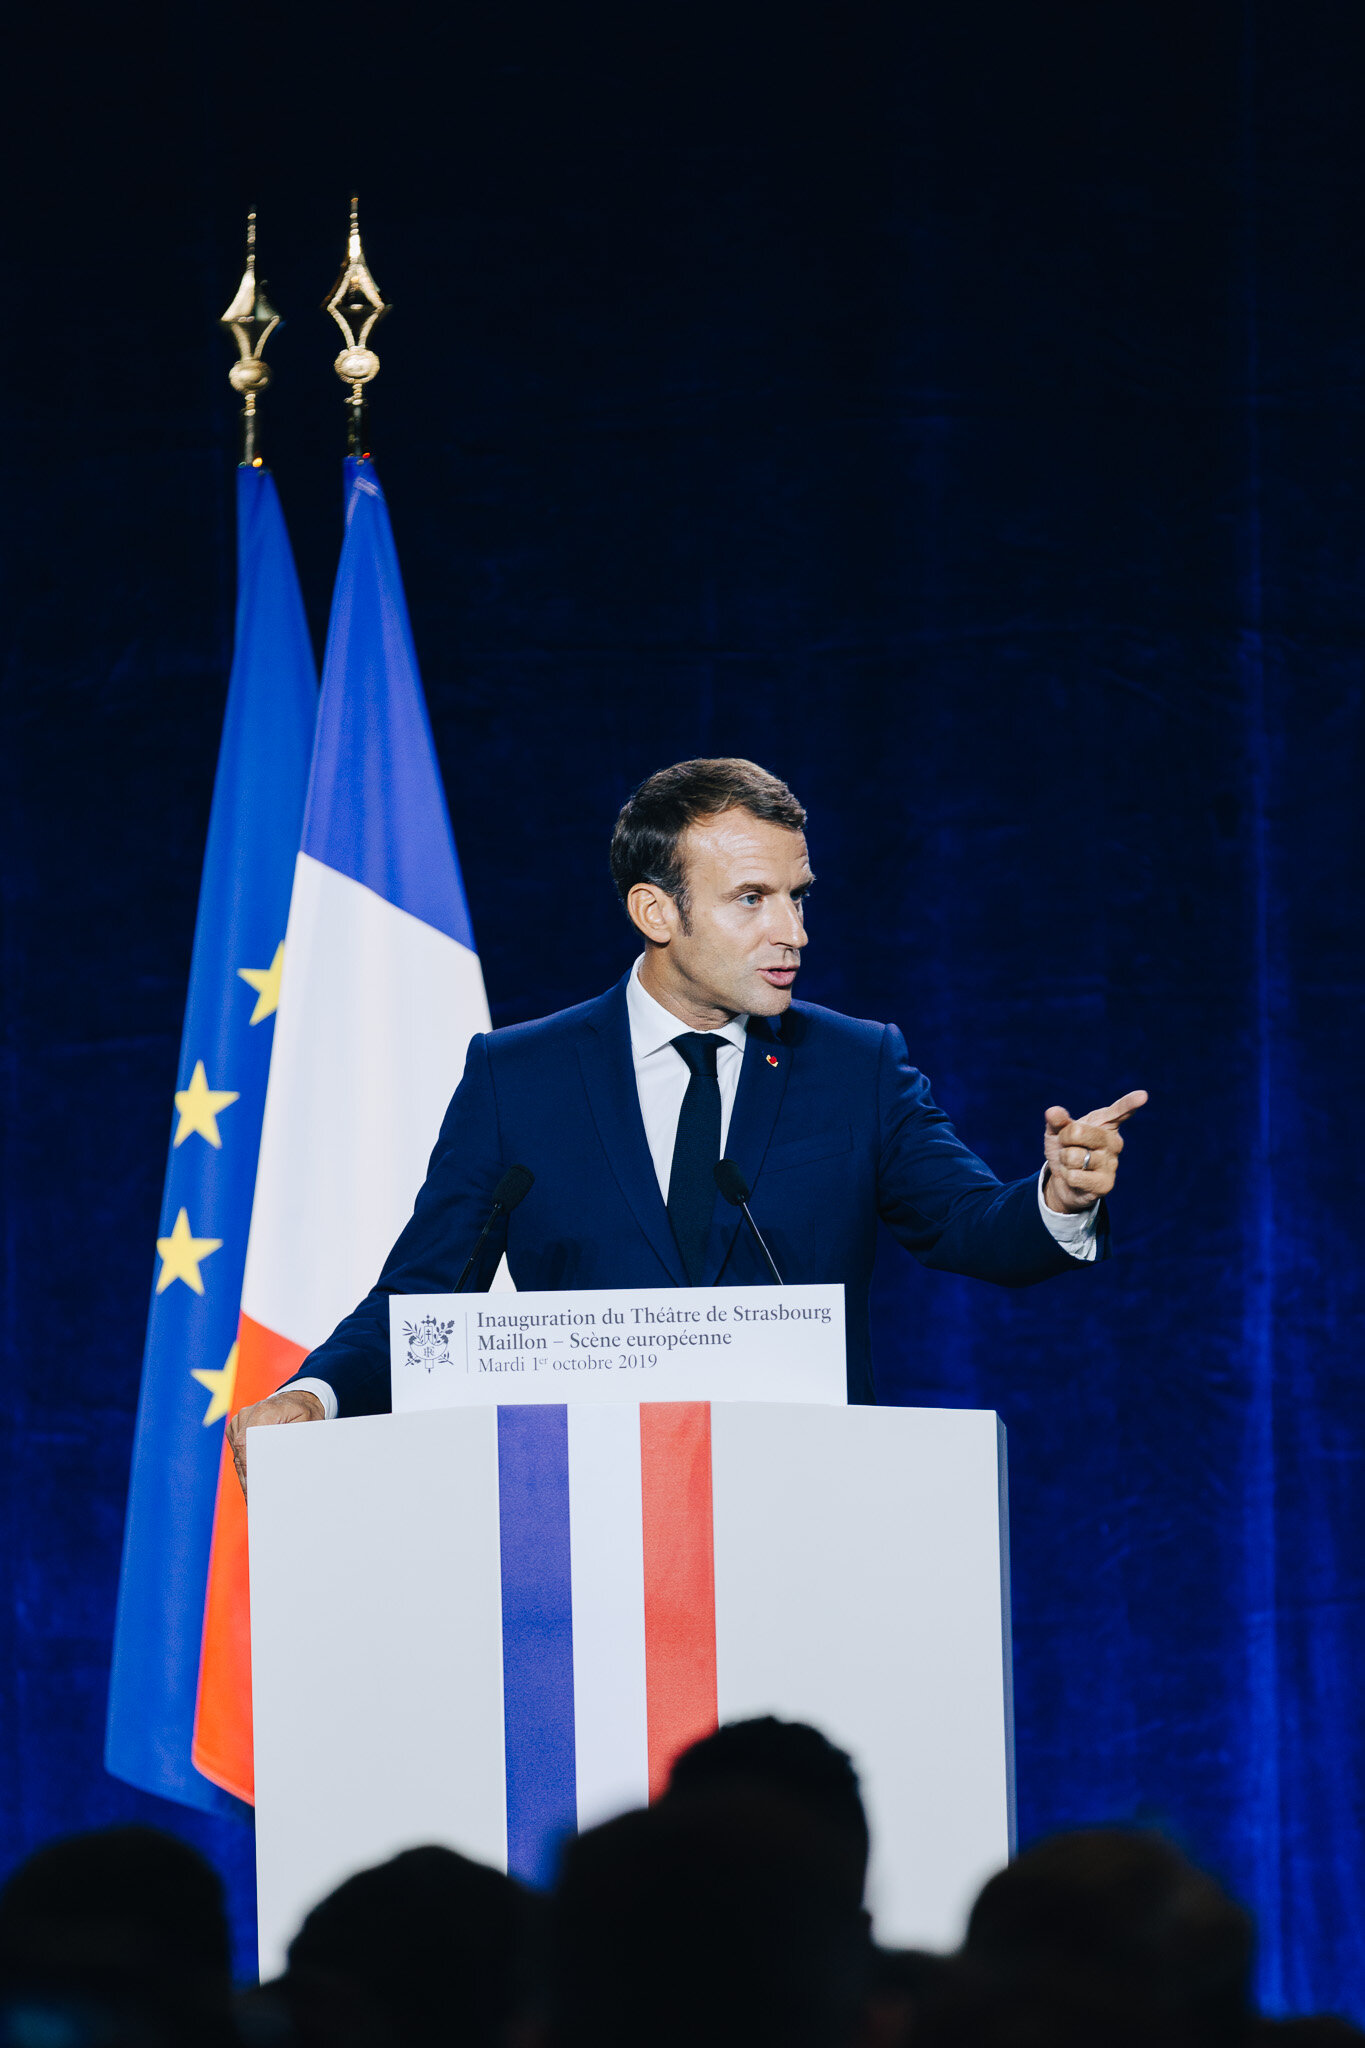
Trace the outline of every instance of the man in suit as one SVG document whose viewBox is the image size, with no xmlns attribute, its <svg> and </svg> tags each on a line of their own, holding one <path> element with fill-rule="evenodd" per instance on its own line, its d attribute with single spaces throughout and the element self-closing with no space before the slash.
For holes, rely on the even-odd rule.
<svg viewBox="0 0 1365 2048">
<path fill-rule="evenodd" d="M 548 1018 L 474 1037 L 413 1212 L 372 1292 L 278 1393 L 233 1417 L 228 1434 L 245 1485 L 245 1432 L 252 1426 L 382 1412 L 390 1407 L 388 1297 L 452 1290 L 488 1214 L 495 1186 L 510 1164 L 524 1163 L 536 1176 L 529 1195 L 487 1240 L 471 1285 L 487 1289 L 503 1252 L 520 1289 L 771 1284 L 771 1276 L 740 1213 L 717 1196 L 716 1162 L 730 1158 L 752 1191 L 751 1207 L 785 1281 L 845 1284 L 849 1400 L 874 1401 L 868 1299 L 879 1219 L 925 1265 L 1017 1287 L 1086 1265 L 1108 1250 L 1103 1199 L 1113 1185 L 1123 1141 L 1118 1126 L 1148 1099 L 1138 1090 L 1077 1123 L 1061 1106 L 1046 1111 L 1042 1172 L 1006 1186 L 956 1136 L 896 1029 L 792 1001 L 805 944 L 804 903 L 812 882 L 801 806 L 783 783 L 746 760 L 687 761 L 648 778 L 622 809 L 612 841 L 612 876 L 645 949 L 626 978 L 604 996 Z"/>
</svg>

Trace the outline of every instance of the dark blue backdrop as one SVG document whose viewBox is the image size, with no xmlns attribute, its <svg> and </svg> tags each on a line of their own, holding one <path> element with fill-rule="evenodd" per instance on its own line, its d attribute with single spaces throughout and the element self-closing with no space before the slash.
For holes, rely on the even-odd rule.
<svg viewBox="0 0 1365 2048">
<path fill-rule="evenodd" d="M 103 1776 L 100 1741 L 129 1444 L 198 874 L 229 652 L 232 408 L 215 320 L 235 284 L 245 206 L 259 206 L 265 272 L 285 314 L 265 428 L 319 629 L 340 531 L 340 391 L 318 302 L 335 274 L 354 180 L 376 274 L 394 300 L 372 414 L 495 1018 L 505 1023 L 592 995 L 629 957 L 604 865 L 613 811 L 643 771 L 699 750 L 749 753 L 787 775 L 807 803 L 820 886 L 804 992 L 901 1026 L 966 1135 L 1008 1176 L 1036 1161 L 1042 1108 L 1149 1086 L 1114 1216 L 1123 1254 L 1104 1271 L 1015 1300 L 883 1260 L 876 1312 L 886 1399 L 998 1405 L 1011 1425 L 1021 1831 L 1137 1814 L 1165 1821 L 1257 1907 L 1268 1998 L 1365 2012 L 1361 1940 L 1365 1493 L 1360 1421 L 1359 913 L 1365 287 L 1360 18 L 1352 0 L 1233 4 L 559 6 L 504 0 L 430 27 L 431 10 L 297 9 L 239 49 L 231 16 L 165 8 L 29 18 L 12 47 L 5 409 L 4 1039 L 5 1350 L 0 1495 L 7 1586 L 0 1642 L 0 1863 L 62 1827 L 150 1813 L 208 1845 L 228 1872 L 246 1938 L 249 1825 L 198 1823 Z"/>
</svg>

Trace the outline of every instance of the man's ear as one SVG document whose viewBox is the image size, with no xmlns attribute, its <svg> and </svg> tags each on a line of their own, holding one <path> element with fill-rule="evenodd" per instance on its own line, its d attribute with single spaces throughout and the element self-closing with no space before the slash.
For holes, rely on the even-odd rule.
<svg viewBox="0 0 1365 2048">
<path fill-rule="evenodd" d="M 626 897 L 626 908 L 631 920 L 648 942 L 658 945 L 667 945 L 671 940 L 678 921 L 677 907 L 672 898 L 654 883 L 641 882 L 632 886 Z"/>
</svg>

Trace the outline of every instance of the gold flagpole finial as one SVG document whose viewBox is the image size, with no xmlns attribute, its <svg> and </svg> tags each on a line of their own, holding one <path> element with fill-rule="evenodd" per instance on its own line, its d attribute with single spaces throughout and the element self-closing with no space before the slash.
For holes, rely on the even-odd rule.
<svg viewBox="0 0 1365 2048">
<path fill-rule="evenodd" d="M 256 278 L 256 214 L 248 213 L 245 269 L 236 294 L 220 321 L 237 342 L 238 358 L 229 371 L 230 386 L 243 397 L 241 463 L 258 467 L 256 396 L 270 383 L 271 371 L 262 358 L 265 344 L 281 320 L 269 302 L 263 285 Z"/>
<path fill-rule="evenodd" d="M 358 198 L 352 197 L 346 264 L 323 309 L 333 317 L 346 342 L 333 364 L 339 378 L 348 386 L 348 452 L 358 459 L 367 459 L 365 386 L 376 376 L 380 366 L 378 355 L 367 345 L 374 326 L 389 310 L 366 263 L 358 223 Z"/>
</svg>

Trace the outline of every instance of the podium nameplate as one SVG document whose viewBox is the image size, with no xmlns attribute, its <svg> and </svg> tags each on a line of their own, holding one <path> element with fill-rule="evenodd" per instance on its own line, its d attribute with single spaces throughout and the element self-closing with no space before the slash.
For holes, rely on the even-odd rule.
<svg viewBox="0 0 1365 2048">
<path fill-rule="evenodd" d="M 843 1285 L 636 1289 L 451 1295 L 394 1295 L 390 1303 L 392 1406 L 395 1413 L 455 1407 L 580 1402 L 774 1401 L 843 1406 L 847 1400 Z"/>
</svg>

